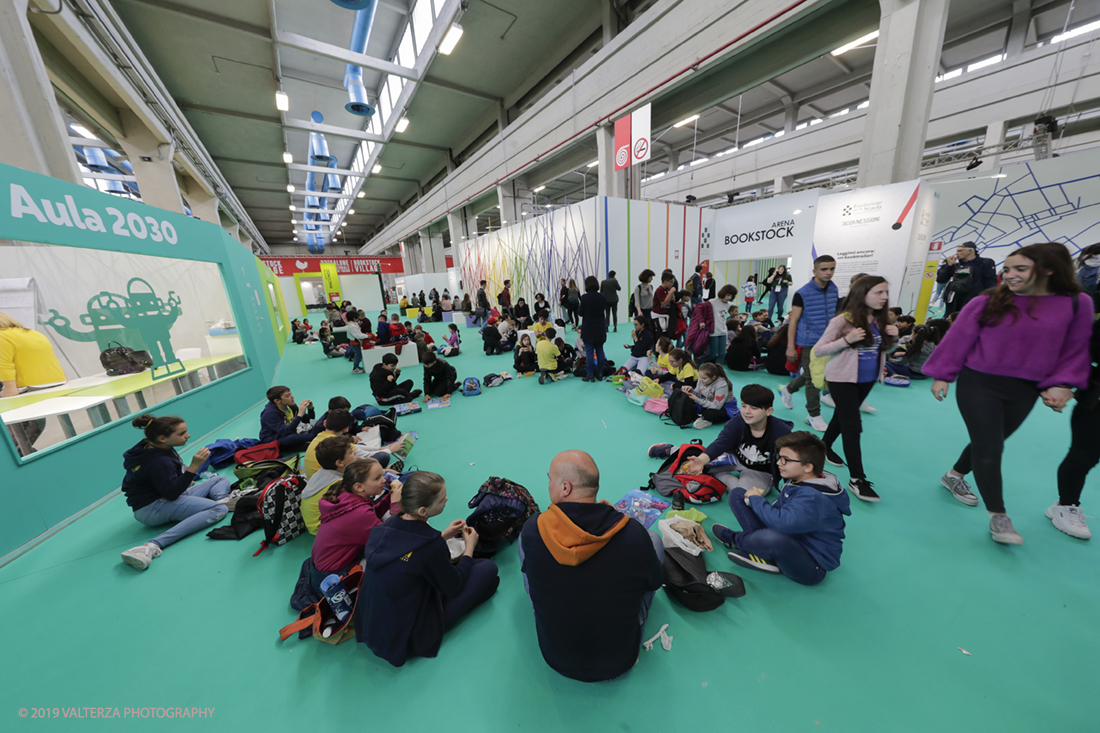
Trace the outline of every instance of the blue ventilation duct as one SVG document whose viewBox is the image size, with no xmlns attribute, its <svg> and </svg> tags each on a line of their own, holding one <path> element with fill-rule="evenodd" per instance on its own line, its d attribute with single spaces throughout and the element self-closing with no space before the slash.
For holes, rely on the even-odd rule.
<svg viewBox="0 0 1100 733">
<path fill-rule="evenodd" d="M 350 46 L 350 50 L 365 55 L 377 8 L 378 0 L 368 0 L 364 2 L 337 2 L 337 4 L 346 7 L 356 7 L 357 11 L 355 16 Z M 361 66 L 347 64 L 343 85 L 348 90 L 350 101 L 344 106 L 347 111 L 358 116 L 371 117 L 375 112 L 375 108 L 368 103 L 366 90 L 362 80 L 363 74 Z"/>
<path fill-rule="evenodd" d="M 374 0 L 332 0 L 333 3 L 344 9 L 358 11 L 369 7 L 374 4 Z"/>
</svg>

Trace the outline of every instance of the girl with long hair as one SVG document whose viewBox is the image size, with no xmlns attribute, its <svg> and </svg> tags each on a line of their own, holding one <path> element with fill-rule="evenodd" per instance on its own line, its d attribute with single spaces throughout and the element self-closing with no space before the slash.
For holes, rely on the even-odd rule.
<svg viewBox="0 0 1100 733">
<path fill-rule="evenodd" d="M 860 434 L 862 429 L 860 407 L 876 382 L 882 378 L 885 355 L 896 347 L 898 330 L 896 326 L 887 324 L 889 286 L 884 277 L 868 275 L 859 279 L 852 287 L 846 301 L 848 309 L 832 319 L 814 349 L 814 356 L 830 356 L 824 373 L 835 402 L 835 412 L 823 437 L 826 448 L 826 459 L 831 465 L 842 466 L 846 463 L 832 448 L 838 437 L 842 437 L 850 478 L 848 489 L 863 501 L 878 502 L 880 498 L 866 477 L 862 460 Z"/>
<path fill-rule="evenodd" d="M 725 407 L 732 394 L 732 384 L 719 364 L 706 363 L 699 366 L 698 385 L 694 388 L 685 386 L 681 390 L 689 396 L 698 407 L 700 415 L 692 425 L 698 429 L 705 429 L 717 423 L 723 423 L 730 419 Z"/>
<path fill-rule="evenodd" d="M 774 320 L 774 314 L 776 314 L 781 321 L 784 316 L 784 308 L 789 288 L 793 283 L 793 279 L 787 271 L 786 265 L 779 265 L 766 279 L 764 285 L 767 289 L 769 299 L 768 306 L 768 318 Z"/>
<path fill-rule="evenodd" d="M 964 478 L 971 470 L 990 517 L 990 531 L 994 541 L 1006 544 L 1023 544 L 1005 511 L 1001 467 L 1005 441 L 1022 425 L 1040 396 L 1045 405 L 1060 413 L 1073 396 L 1073 390 L 1088 387 L 1091 365 L 1089 344 L 1094 313 L 1092 299 L 1081 291 L 1068 250 L 1060 243 L 1041 243 L 1023 247 L 1006 257 L 1003 283 L 970 300 L 924 366 L 923 373 L 933 378 L 932 393 L 940 402 L 948 395 L 949 383 L 957 380 L 956 399 L 971 440 L 954 465 L 940 480 L 958 501 L 973 507 L 979 503 Z M 1060 504 L 1048 509 L 1048 517 Z"/>
<path fill-rule="evenodd" d="M 944 319 L 935 319 L 916 327 L 903 357 L 895 361 L 888 360 L 885 366 L 887 375 L 893 376 L 898 375 L 912 379 L 924 379 L 928 378 L 923 374 L 923 367 L 950 327 L 950 323 Z"/>
</svg>

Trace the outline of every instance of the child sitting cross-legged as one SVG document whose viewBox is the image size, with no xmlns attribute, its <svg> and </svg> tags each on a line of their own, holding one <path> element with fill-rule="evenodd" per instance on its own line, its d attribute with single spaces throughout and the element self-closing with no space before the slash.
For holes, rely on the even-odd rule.
<svg viewBox="0 0 1100 733">
<path fill-rule="evenodd" d="M 648 353 L 650 368 L 645 375 L 658 380 L 669 373 L 669 355 L 673 348 L 673 342 L 667 337 L 660 337 L 656 342 L 656 351 L 649 351 Z"/>
<path fill-rule="evenodd" d="M 669 373 L 658 378 L 658 382 L 671 382 L 674 388 L 686 386 L 695 386 L 697 382 L 697 369 L 688 352 L 681 349 L 673 349 L 669 354 Z"/>
<path fill-rule="evenodd" d="M 547 380 L 554 381 L 566 377 L 565 369 L 560 351 L 554 341 L 557 335 L 555 329 L 551 327 L 537 337 L 537 342 L 535 347 L 537 363 L 540 372 L 539 384 L 545 384 Z"/>
<path fill-rule="evenodd" d="M 743 567 L 769 573 L 782 574 L 803 585 L 816 585 L 824 579 L 827 572 L 839 568 L 845 525 L 844 515 L 851 515 L 849 496 L 833 475 L 823 471 L 825 445 L 820 438 L 806 431 L 797 431 L 776 440 L 778 469 L 786 482 L 774 504 L 763 498 L 766 489 L 756 487 L 730 491 L 730 505 L 742 531 L 737 532 L 717 523 L 711 528 L 714 536 L 731 550 L 728 555 L 731 561 Z"/>
<path fill-rule="evenodd" d="M 705 429 L 716 423 L 724 423 L 730 418 L 724 406 L 729 400 L 732 390 L 732 385 L 721 366 L 714 363 L 707 363 L 699 366 L 698 383 L 696 387 L 685 386 L 681 389 L 698 407 L 701 416 L 694 421 L 694 428 Z"/>
<path fill-rule="evenodd" d="M 445 356 L 457 356 L 460 352 L 460 344 L 461 342 L 457 325 L 453 322 L 448 325 L 448 333 L 444 338 L 445 344 L 438 349 L 439 354 Z"/>
<path fill-rule="evenodd" d="M 532 376 L 538 367 L 535 349 L 529 334 L 523 334 L 514 352 L 514 367 L 518 377 Z"/>
<path fill-rule="evenodd" d="M 310 585 L 318 596 L 323 595 L 319 585 L 330 574 L 345 575 L 357 564 L 363 560 L 364 548 L 373 529 L 383 522 L 390 510 L 391 502 L 399 505 L 401 488 L 400 481 L 387 482 L 384 468 L 376 459 L 360 458 L 349 463 L 344 469 L 341 480 L 332 483 L 319 502 L 320 520 L 311 554 L 312 570 L 310 574 Z"/>
</svg>

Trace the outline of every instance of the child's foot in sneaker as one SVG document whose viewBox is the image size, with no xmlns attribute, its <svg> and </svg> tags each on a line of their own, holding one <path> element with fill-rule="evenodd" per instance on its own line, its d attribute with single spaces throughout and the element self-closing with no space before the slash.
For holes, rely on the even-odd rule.
<svg viewBox="0 0 1100 733">
<path fill-rule="evenodd" d="M 728 558 L 733 562 L 738 565 L 745 568 L 757 570 L 772 574 L 778 574 L 782 571 L 777 566 L 757 556 L 739 550 L 735 550 L 727 553 Z"/>
<path fill-rule="evenodd" d="M 674 446 L 670 443 L 659 443 L 650 446 L 647 452 L 648 457 L 653 458 L 658 458 L 662 459 L 667 458 L 671 455 Z"/>
<path fill-rule="evenodd" d="M 732 550 L 737 550 L 733 537 L 735 533 L 726 526 L 719 524 L 714 524 L 711 529 L 712 533 L 717 541 L 726 547 Z"/>
<path fill-rule="evenodd" d="M 365 372 L 366 371 L 362 368 L 353 368 L 352 373 L 353 374 L 364 374 Z"/>
<path fill-rule="evenodd" d="M 787 385 L 781 385 L 778 389 L 783 406 L 788 409 L 793 409 L 793 398 L 791 393 L 787 389 Z"/>
<path fill-rule="evenodd" d="M 977 506 L 979 502 L 978 497 L 971 492 L 970 487 L 963 477 L 954 474 L 949 471 L 941 478 L 941 484 L 951 492 L 952 496 L 962 503 L 971 506 Z"/>
<path fill-rule="evenodd" d="M 121 557 L 125 563 L 139 570 L 144 570 L 148 568 L 152 561 L 154 559 L 162 554 L 162 550 L 159 546 L 152 542 L 147 543 L 130 549 L 121 553 Z"/>
<path fill-rule="evenodd" d="M 1078 506 L 1064 506 L 1057 503 L 1046 510 L 1046 516 L 1051 519 L 1055 528 L 1071 536 L 1081 539 L 1087 540 L 1091 538 L 1091 532 L 1088 527 L 1083 514 Z"/>
<path fill-rule="evenodd" d="M 991 514 L 990 529 L 993 540 L 999 543 L 1006 544 L 1022 545 L 1024 543 L 1023 539 L 1015 530 L 1009 517 L 1004 514 Z"/>
<path fill-rule="evenodd" d="M 713 423 L 701 417 L 695 420 L 693 424 L 694 428 L 702 430 L 711 427 Z"/>
<path fill-rule="evenodd" d="M 873 483 L 864 478 L 852 478 L 848 486 L 848 490 L 850 491 L 860 499 L 867 502 L 877 502 L 881 501 L 881 497 L 872 489 Z"/>
<path fill-rule="evenodd" d="M 827 447 L 825 455 L 826 461 L 833 466 L 842 467 L 846 465 L 843 460 L 831 447 Z"/>
</svg>

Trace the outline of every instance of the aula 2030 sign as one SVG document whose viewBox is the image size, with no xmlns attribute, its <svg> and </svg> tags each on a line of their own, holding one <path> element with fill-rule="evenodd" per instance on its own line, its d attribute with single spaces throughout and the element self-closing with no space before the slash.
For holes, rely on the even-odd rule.
<svg viewBox="0 0 1100 733">
<path fill-rule="evenodd" d="M 106 233 L 104 219 L 96 209 L 84 207 L 78 212 L 74 197 L 66 194 L 63 201 L 56 202 L 42 198 L 40 207 L 23 186 L 12 182 L 10 186 L 11 196 L 11 217 L 16 219 L 31 215 L 41 223 L 62 227 L 74 227 L 78 229 Z M 111 234 L 123 237 L 148 238 L 153 242 L 166 242 L 173 245 L 178 243 L 178 235 L 173 225 L 165 220 L 132 212 L 125 214 L 115 207 L 106 207 L 102 210 L 111 220 Z"/>
</svg>

